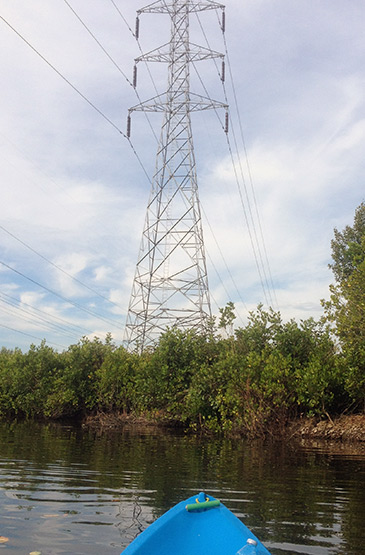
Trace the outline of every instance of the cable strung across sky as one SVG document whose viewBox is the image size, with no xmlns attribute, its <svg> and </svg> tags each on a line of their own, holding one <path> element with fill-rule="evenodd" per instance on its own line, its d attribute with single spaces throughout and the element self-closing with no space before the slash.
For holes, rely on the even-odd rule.
<svg viewBox="0 0 365 555">
<path fill-rule="evenodd" d="M 149 179 L 148 174 L 143 164 L 141 159 L 130 140 L 124 132 L 107 116 L 74 85 L 50 62 L 21 34 L 2 16 L 0 14 L 0 19 L 17 35 L 58 75 L 65 82 L 107 122 L 121 135 L 128 140 L 129 144 L 141 167 L 147 178 Z"/>
</svg>

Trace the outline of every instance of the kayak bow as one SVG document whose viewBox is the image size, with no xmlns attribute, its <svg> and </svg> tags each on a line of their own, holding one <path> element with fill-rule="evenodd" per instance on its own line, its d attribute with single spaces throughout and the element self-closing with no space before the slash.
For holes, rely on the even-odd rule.
<svg viewBox="0 0 365 555">
<path fill-rule="evenodd" d="M 201 492 L 198 496 L 194 496 L 177 504 L 153 523 L 145 530 L 123 551 L 123 555 L 242 555 L 248 554 L 271 555 L 265 547 L 243 523 L 226 507 L 218 500 Z"/>
</svg>

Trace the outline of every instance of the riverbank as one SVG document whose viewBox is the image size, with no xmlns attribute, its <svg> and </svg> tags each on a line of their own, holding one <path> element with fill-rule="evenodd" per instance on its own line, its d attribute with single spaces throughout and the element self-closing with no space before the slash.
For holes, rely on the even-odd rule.
<svg viewBox="0 0 365 555">
<path fill-rule="evenodd" d="M 324 420 L 308 419 L 298 420 L 289 424 L 289 432 L 293 437 L 316 440 L 325 440 L 347 442 L 365 442 L 365 414 L 360 414 L 356 415 L 343 415 L 337 418 Z"/>
<path fill-rule="evenodd" d="M 365 414 L 360 414 L 356 415 L 343 415 L 337 418 L 332 419 L 320 420 L 313 418 L 302 418 L 289 422 L 285 428 L 269 430 L 267 435 L 274 439 L 279 438 L 309 440 L 323 440 L 340 442 L 364 444 L 365 449 Z M 100 413 L 86 416 L 82 423 L 83 427 L 97 430 L 101 432 L 113 429 L 117 429 L 127 425 L 142 427 L 156 428 L 181 427 L 181 425 L 156 418 L 138 417 L 133 415 L 121 413 Z"/>
</svg>

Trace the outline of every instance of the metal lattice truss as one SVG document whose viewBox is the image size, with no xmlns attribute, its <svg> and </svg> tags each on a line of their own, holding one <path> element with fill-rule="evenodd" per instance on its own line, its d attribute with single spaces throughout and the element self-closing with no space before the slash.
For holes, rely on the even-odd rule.
<svg viewBox="0 0 365 555">
<path fill-rule="evenodd" d="M 177 1 L 159 0 L 152 3 L 145 7 L 138 10 L 137 13 L 139 16 L 142 13 L 169 13 L 172 17 L 176 12 L 176 5 L 179 4 L 187 13 L 191 13 L 215 9 L 220 9 L 224 10 L 225 6 L 216 2 L 212 1 L 199 2 L 189 1 L 183 1 L 179 2 Z"/>
<path fill-rule="evenodd" d="M 168 13 L 171 18 L 171 42 L 166 45 L 140 57 L 136 60 L 168 62 L 168 88 L 166 93 L 131 108 L 130 113 L 137 110 L 151 111 L 164 113 L 156 160 L 156 168 L 149 200 L 127 317 L 125 337 L 129 349 L 140 351 L 157 340 L 160 334 L 168 328 L 194 329 L 201 333 L 206 329 L 211 313 L 204 246 L 190 115 L 193 111 L 228 107 L 223 104 L 190 92 L 189 65 L 193 61 L 223 56 L 189 42 L 189 13 L 225 7 L 214 2 L 194 2 L 183 0 L 159 1 L 139 10 L 137 14 L 149 12 Z"/>
</svg>

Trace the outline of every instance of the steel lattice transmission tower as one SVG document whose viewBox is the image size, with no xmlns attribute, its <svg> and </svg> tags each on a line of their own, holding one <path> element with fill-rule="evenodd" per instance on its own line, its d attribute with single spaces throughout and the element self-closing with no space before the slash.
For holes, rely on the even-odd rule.
<svg viewBox="0 0 365 555">
<path fill-rule="evenodd" d="M 169 43 L 137 58 L 136 62 L 164 62 L 168 64 L 168 87 L 165 93 L 133 107 L 129 110 L 127 135 L 130 135 L 130 116 L 132 111 L 163 112 L 163 120 L 156 158 L 156 164 L 131 295 L 126 324 L 125 339 L 129 349 L 142 351 L 146 346 L 153 344 L 162 332 L 168 328 L 195 329 L 200 333 L 206 329 L 211 313 L 206 264 L 191 123 L 191 113 L 195 111 L 222 108 L 226 110 L 226 127 L 228 122 L 227 105 L 190 92 L 190 65 L 195 62 L 217 57 L 222 59 L 222 81 L 224 77 L 224 55 L 193 44 L 189 41 L 189 24 L 190 14 L 207 10 L 222 10 L 221 27 L 224 32 L 224 6 L 213 1 L 159 0 L 137 11 L 136 38 L 139 33 L 139 16 L 143 13 L 155 13 L 168 14 L 171 19 L 171 38 Z M 136 68 L 135 64 L 134 87 L 136 84 Z"/>
</svg>

